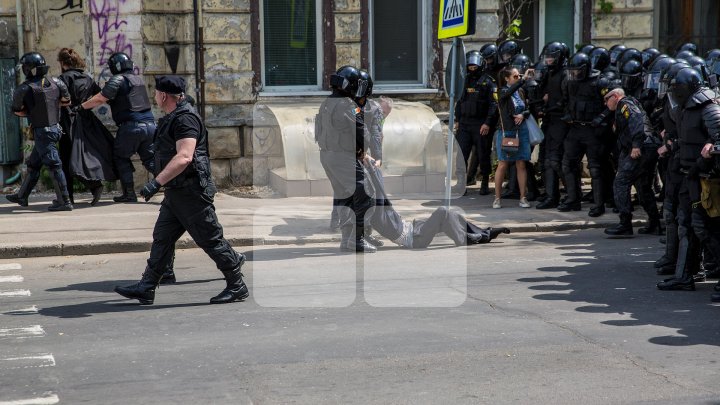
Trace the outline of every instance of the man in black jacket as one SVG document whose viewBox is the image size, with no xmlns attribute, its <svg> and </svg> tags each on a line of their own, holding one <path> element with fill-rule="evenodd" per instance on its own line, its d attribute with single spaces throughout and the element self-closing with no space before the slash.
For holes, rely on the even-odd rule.
<svg viewBox="0 0 720 405">
<path fill-rule="evenodd" d="M 207 131 L 199 116 L 184 98 L 185 80 L 178 76 L 161 76 L 156 78 L 155 99 L 158 105 L 167 115 L 160 120 L 154 147 L 156 177 L 145 185 L 140 193 L 147 202 L 164 186 L 165 192 L 153 233 L 153 241 L 146 269 L 138 283 L 125 287 L 116 287 L 114 291 L 125 297 L 139 300 L 141 304 L 153 304 L 155 295 L 155 290 L 172 261 L 175 243 L 187 231 L 197 245 L 207 253 L 225 277 L 226 287 L 221 293 L 210 299 L 210 304 L 222 304 L 245 299 L 250 295 L 242 277 L 241 268 L 245 261 L 245 256 L 235 251 L 223 236 L 222 228 L 218 221 L 213 204 L 216 189 L 211 176 Z"/>
<path fill-rule="evenodd" d="M 614 118 L 616 131 L 618 135 L 618 148 L 620 152 L 617 174 L 613 183 L 615 206 L 619 209 L 620 225 L 605 230 L 606 234 L 617 237 L 633 235 L 632 220 L 631 186 L 635 185 L 642 204 L 652 224 L 659 228 L 660 215 L 656 205 L 652 185 L 657 158 L 657 150 L 659 146 L 659 139 L 655 138 L 647 116 L 641 108 L 637 100 L 626 95 L 622 87 L 609 91 L 604 98 L 608 109 L 616 114 Z"/>
</svg>

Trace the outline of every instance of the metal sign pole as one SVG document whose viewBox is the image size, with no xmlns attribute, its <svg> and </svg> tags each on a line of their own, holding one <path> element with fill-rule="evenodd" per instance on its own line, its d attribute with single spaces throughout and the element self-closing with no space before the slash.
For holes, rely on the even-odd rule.
<svg viewBox="0 0 720 405">
<path fill-rule="evenodd" d="M 451 76 L 449 94 L 449 119 L 447 157 L 447 164 L 445 186 L 445 204 L 448 209 L 450 208 L 451 194 L 451 182 L 453 162 L 454 136 L 453 129 L 455 122 L 454 114 L 455 112 L 455 96 L 457 61 L 455 53 L 459 51 L 458 41 L 458 37 L 454 37 L 451 52 L 452 59 L 450 72 Z"/>
</svg>

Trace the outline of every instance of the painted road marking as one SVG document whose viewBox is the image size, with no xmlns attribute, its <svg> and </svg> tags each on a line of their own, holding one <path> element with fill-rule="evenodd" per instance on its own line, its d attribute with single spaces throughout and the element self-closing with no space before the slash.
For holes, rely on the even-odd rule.
<svg viewBox="0 0 720 405">
<path fill-rule="evenodd" d="M 39 312 L 37 307 L 33 305 L 33 306 L 16 310 L 7 311 L 2 313 L 4 315 L 19 315 L 32 314 L 36 314 Z"/>
<path fill-rule="evenodd" d="M 18 275 L 14 275 L 12 276 L 0 276 L 0 283 L 6 282 L 9 283 L 19 283 L 24 281 L 23 277 Z"/>
<path fill-rule="evenodd" d="M 47 393 L 46 396 L 36 398 L 19 400 L 9 401 L 0 401 L 0 405 L 51 405 L 59 403 L 59 399 L 57 395 L 53 393 Z"/>
<path fill-rule="evenodd" d="M 0 264 L 0 271 L 7 270 L 21 270 L 22 268 L 21 264 L 17 263 L 9 263 L 5 264 Z"/>
<path fill-rule="evenodd" d="M 7 290 L 5 291 L 0 291 L 0 298 L 5 297 L 10 297 L 27 296 L 31 296 L 31 292 L 28 290 Z"/>
<path fill-rule="evenodd" d="M 31 356 L 15 357 L 0 359 L 0 364 L 6 364 L 5 369 L 18 369 L 50 367 L 54 367 L 56 365 L 54 357 L 51 353 Z M 13 362 L 9 364 L 4 362 Z"/>
<path fill-rule="evenodd" d="M 0 338 L 21 338 L 40 337 L 45 336 L 45 332 L 41 325 L 34 325 L 29 327 L 14 328 L 0 329 Z"/>
</svg>

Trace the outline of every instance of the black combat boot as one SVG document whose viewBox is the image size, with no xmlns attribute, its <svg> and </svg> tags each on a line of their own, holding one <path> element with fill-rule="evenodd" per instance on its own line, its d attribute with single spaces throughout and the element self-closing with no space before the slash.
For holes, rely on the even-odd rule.
<svg viewBox="0 0 720 405">
<path fill-rule="evenodd" d="M 693 259 L 692 257 L 696 249 L 693 249 L 687 235 L 684 235 L 679 241 L 677 261 L 675 269 L 675 276 L 657 283 L 657 288 L 664 291 L 685 290 L 694 291 L 695 289 L 694 279 L 689 269 L 693 267 Z"/>
<path fill-rule="evenodd" d="M 536 205 L 536 209 L 549 209 L 558 207 L 559 201 L 558 178 L 555 173 L 551 168 L 545 169 L 544 181 L 545 179 L 545 191 L 547 195 L 544 201 Z"/>
<path fill-rule="evenodd" d="M 345 244 L 341 246 L 341 250 L 350 251 L 358 253 L 373 253 L 377 252 L 377 248 L 369 243 L 366 239 L 364 235 L 364 228 L 355 226 L 353 226 L 347 240 Z"/>
<path fill-rule="evenodd" d="M 620 214 L 620 223 L 616 226 L 605 229 L 604 233 L 614 238 L 633 237 L 632 218 L 632 214 Z"/>
<path fill-rule="evenodd" d="M 224 304 L 233 302 L 237 300 L 242 301 L 249 297 L 249 291 L 242 278 L 241 268 L 245 261 L 244 255 L 241 255 L 241 262 L 236 268 L 229 270 L 223 270 L 222 272 L 225 277 L 226 283 L 226 288 L 218 295 L 210 299 L 210 304 Z"/>
<path fill-rule="evenodd" d="M 91 206 L 94 206 L 100 201 L 103 189 L 103 186 L 101 182 L 99 185 L 94 186 L 91 190 L 92 195 L 93 197 L 90 203 Z"/>
<path fill-rule="evenodd" d="M 486 229 L 489 231 L 490 240 L 492 240 L 496 238 L 501 234 L 510 234 L 511 232 L 509 228 L 504 227 L 496 228 L 491 227 Z"/>
<path fill-rule="evenodd" d="M 138 201 L 134 188 L 134 183 L 123 183 L 122 185 L 123 195 L 113 198 L 114 201 L 119 203 L 128 202 L 133 203 Z"/>
<path fill-rule="evenodd" d="M 48 207 L 48 211 L 72 211 L 73 208 L 67 188 L 66 184 L 63 184 L 64 176 L 60 170 L 54 173 L 52 180 L 53 186 L 56 194 L 56 198 L 53 202 L 51 206 Z"/>
<path fill-rule="evenodd" d="M 26 207 L 28 206 L 28 198 L 32 190 L 37 183 L 40 176 L 40 172 L 27 168 L 27 175 L 17 192 L 14 194 L 6 195 L 6 199 L 11 202 L 17 203 L 21 206 Z"/>
<path fill-rule="evenodd" d="M 141 305 L 148 305 L 153 304 L 155 296 L 155 290 L 160 282 L 162 275 L 157 273 L 149 267 L 146 267 L 145 272 L 144 272 L 140 281 L 134 284 L 124 287 L 117 286 L 114 290 L 117 293 L 129 299 L 137 299 Z"/>
<path fill-rule="evenodd" d="M 160 284 L 164 285 L 167 284 L 172 284 L 176 283 L 176 276 L 174 272 L 175 251 L 173 251 L 172 257 L 165 270 L 162 275 L 161 279 Z"/>
<path fill-rule="evenodd" d="M 588 215 L 591 217 L 598 217 L 604 215 L 605 211 L 602 179 L 592 179 L 592 190 L 594 202 L 594 206 L 589 210 Z"/>
<path fill-rule="evenodd" d="M 669 275 L 674 273 L 677 259 L 679 239 L 678 238 L 678 228 L 677 223 L 674 222 L 666 227 L 666 233 L 665 254 L 653 264 L 658 275 Z"/>
<path fill-rule="evenodd" d="M 479 195 L 488 195 L 489 193 L 489 175 L 484 175 L 482 176 L 481 185 L 479 191 Z"/>
<path fill-rule="evenodd" d="M 665 232 L 665 228 L 662 224 L 660 218 L 649 218 L 647 226 L 641 227 L 637 230 L 639 234 L 644 234 L 663 235 Z"/>
</svg>

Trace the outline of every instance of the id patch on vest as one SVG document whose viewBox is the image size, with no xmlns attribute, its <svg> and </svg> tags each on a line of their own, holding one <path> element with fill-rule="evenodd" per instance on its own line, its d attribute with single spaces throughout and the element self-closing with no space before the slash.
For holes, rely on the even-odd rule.
<svg viewBox="0 0 720 405">
<path fill-rule="evenodd" d="M 493 93 L 493 98 L 496 102 L 497 101 L 499 100 L 498 91 L 496 88 L 495 91 Z"/>
<path fill-rule="evenodd" d="M 472 93 L 476 92 L 476 89 L 474 88 L 467 88 L 466 91 L 468 93 Z"/>
</svg>

